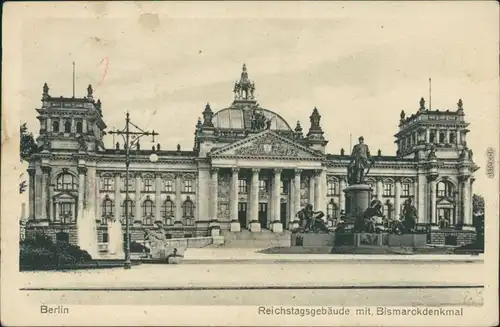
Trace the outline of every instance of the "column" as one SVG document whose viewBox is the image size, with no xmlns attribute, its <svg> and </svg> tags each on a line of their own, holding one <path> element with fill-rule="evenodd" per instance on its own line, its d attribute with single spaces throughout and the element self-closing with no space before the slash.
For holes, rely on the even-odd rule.
<svg viewBox="0 0 500 327">
<path fill-rule="evenodd" d="M 308 203 L 314 206 L 313 210 L 317 210 L 317 209 L 315 205 L 315 171 L 312 171 L 309 177 L 309 199 Z"/>
<path fill-rule="evenodd" d="M 476 178 L 471 177 L 470 180 L 469 187 L 468 185 L 469 191 L 470 200 L 469 203 L 469 218 L 466 223 L 466 224 L 471 225 L 473 224 L 473 202 L 472 198 L 474 193 L 473 192 L 473 186 L 475 179 Z"/>
<path fill-rule="evenodd" d="M 29 179 L 29 186 L 28 184 L 29 192 L 29 219 L 35 219 L 35 175 L 36 171 L 33 167 L 28 169 Z"/>
<path fill-rule="evenodd" d="M 260 169 L 252 169 L 251 185 L 250 192 L 250 204 L 249 209 L 250 216 L 246 219 L 249 220 L 247 224 L 251 222 L 252 221 L 258 221 L 258 215 L 259 193 L 259 175 Z"/>
<path fill-rule="evenodd" d="M 430 143 L 430 130 L 428 127 L 426 130 L 426 143 Z"/>
<path fill-rule="evenodd" d="M 457 129 L 456 133 L 456 137 L 457 145 L 461 145 L 462 143 L 462 139 L 461 134 L 462 134 L 460 129 Z"/>
<path fill-rule="evenodd" d="M 114 203 L 114 219 L 118 221 L 120 220 L 121 212 L 121 201 L 121 175 L 119 172 L 115 172 L 114 176 L 115 178 L 115 187 L 114 192 L 115 190 Z"/>
<path fill-rule="evenodd" d="M 431 209 L 430 216 L 430 223 L 437 223 L 436 212 L 436 181 L 434 177 L 430 177 L 429 189 L 430 203 L 430 211 Z"/>
<path fill-rule="evenodd" d="M 164 217 L 161 217 L 161 209 L 162 205 L 161 196 L 162 184 L 161 173 L 157 172 L 155 175 L 155 220 L 158 221 L 162 221 Z"/>
<path fill-rule="evenodd" d="M 100 174 L 96 174 L 96 179 L 95 188 L 94 192 L 95 200 L 94 212 L 95 218 L 101 220 L 101 206 L 100 187 Z"/>
<path fill-rule="evenodd" d="M 318 171 L 315 171 L 314 179 L 315 181 L 314 186 L 315 184 L 314 193 L 314 210 L 316 211 L 320 211 L 320 210 L 324 211 L 322 208 L 322 199 L 321 170 L 316 170 Z"/>
<path fill-rule="evenodd" d="M 378 200 L 382 202 L 383 202 L 383 182 L 381 177 L 380 177 L 376 179 L 376 195 Z"/>
<path fill-rule="evenodd" d="M 418 215 L 418 223 L 424 224 L 429 222 L 428 210 L 424 209 L 429 205 L 426 202 L 426 188 L 427 182 L 424 173 L 419 171 L 417 177 L 416 186 L 417 190 L 415 194 L 415 198 L 417 211 Z"/>
<path fill-rule="evenodd" d="M 78 193 L 77 214 L 77 224 L 81 224 L 83 217 L 84 207 L 84 203 L 85 181 L 85 175 L 87 171 L 87 167 L 78 167 L 79 178 Z"/>
<path fill-rule="evenodd" d="M 472 221 L 471 212 L 471 203 L 472 201 L 470 197 L 470 188 L 469 190 L 470 181 L 469 176 L 463 176 L 462 179 L 462 196 L 463 216 L 461 222 L 465 224 L 469 224 L 469 221 Z"/>
<path fill-rule="evenodd" d="M 398 219 L 399 219 L 401 212 L 401 180 L 400 178 L 396 178 L 395 185 L 395 198 L 394 202 L 395 206 L 395 218 Z"/>
<path fill-rule="evenodd" d="M 319 208 L 322 211 L 326 214 L 327 194 L 327 184 L 326 173 L 326 169 L 321 169 L 318 178 L 317 184 L 319 183 L 320 187 Z"/>
<path fill-rule="evenodd" d="M 231 190 L 230 199 L 230 215 L 231 221 L 238 221 L 238 192 L 239 172 L 239 168 L 232 168 L 232 174 L 231 187 L 230 192 Z"/>
<path fill-rule="evenodd" d="M 82 121 L 82 134 L 86 134 L 87 132 L 87 120 L 84 118 Z"/>
<path fill-rule="evenodd" d="M 41 200 L 41 218 L 42 220 L 46 219 L 50 219 L 49 212 L 50 202 L 49 186 L 50 182 L 49 181 L 49 176 L 51 169 L 51 168 L 47 166 L 43 166 L 41 167 L 42 171 Z"/>
<path fill-rule="evenodd" d="M 182 200 L 181 196 L 182 178 L 182 174 L 178 171 L 175 175 L 175 217 L 174 224 L 178 224 L 181 223 L 182 225 Z"/>
<path fill-rule="evenodd" d="M 294 216 L 300 211 L 301 205 L 301 176 L 302 170 L 297 168 L 294 172 L 294 210 L 293 214 Z"/>
<path fill-rule="evenodd" d="M 281 177 L 282 169 L 274 169 L 274 186 L 272 195 L 273 209 L 273 214 L 272 221 L 281 221 L 280 217 L 281 209 L 280 211 L 281 205 Z"/>
<path fill-rule="evenodd" d="M 295 211 L 295 207 L 294 203 L 295 199 L 294 195 L 295 191 L 294 182 L 294 180 L 291 176 L 290 181 L 289 187 L 288 204 L 288 220 L 287 225 L 290 229 L 292 226 L 291 222 L 295 221 L 294 220 Z"/>
<path fill-rule="evenodd" d="M 71 127 L 70 131 L 71 133 L 75 133 L 76 131 L 75 121 L 74 118 L 71 118 Z"/>
<path fill-rule="evenodd" d="M 339 206 L 341 211 L 342 209 L 345 213 L 345 195 L 343 191 L 345 189 L 346 185 L 346 177 L 344 176 L 340 176 L 339 181 Z"/>
<path fill-rule="evenodd" d="M 141 204 L 141 175 L 140 173 L 136 173 L 134 174 L 135 180 L 135 207 L 134 220 L 142 221 Z"/>
<path fill-rule="evenodd" d="M 446 130 L 446 134 L 445 143 L 449 144 L 450 142 L 450 130 Z"/>
<path fill-rule="evenodd" d="M 211 192 L 210 197 L 211 201 L 210 210 L 210 220 L 218 220 L 218 168 L 212 168 L 211 171 Z"/>
</svg>

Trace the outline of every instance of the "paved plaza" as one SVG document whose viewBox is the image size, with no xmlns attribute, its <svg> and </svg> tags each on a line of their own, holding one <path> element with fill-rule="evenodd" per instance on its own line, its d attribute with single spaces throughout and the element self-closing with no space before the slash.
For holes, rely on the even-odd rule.
<svg viewBox="0 0 500 327">
<path fill-rule="evenodd" d="M 458 261 L 457 256 L 447 256 L 455 261 L 404 260 L 394 261 L 399 257 L 372 259 L 358 260 L 314 261 L 262 262 L 233 263 L 164 265 L 160 264 L 145 264 L 134 266 L 130 271 L 119 268 L 61 272 L 25 272 L 21 274 L 20 284 L 27 301 L 42 301 L 46 303 L 73 304 L 122 304 L 164 305 L 168 304 L 231 305 L 287 304 L 292 305 L 477 305 L 483 304 L 484 266 L 481 260 Z M 196 253 L 192 253 L 192 260 Z"/>
</svg>

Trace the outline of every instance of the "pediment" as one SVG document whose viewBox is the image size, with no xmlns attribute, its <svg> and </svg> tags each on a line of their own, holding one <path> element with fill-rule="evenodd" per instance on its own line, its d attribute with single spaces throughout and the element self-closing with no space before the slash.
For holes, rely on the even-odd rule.
<svg viewBox="0 0 500 327">
<path fill-rule="evenodd" d="M 438 199 L 437 204 L 438 204 L 442 206 L 452 206 L 454 204 L 450 199 L 444 198 L 439 200 Z"/>
<path fill-rule="evenodd" d="M 256 134 L 218 149 L 214 150 L 211 154 L 212 157 L 276 157 L 294 159 L 292 158 L 309 159 L 323 159 L 324 155 L 314 150 L 308 148 L 274 132 L 269 130 Z"/>
</svg>

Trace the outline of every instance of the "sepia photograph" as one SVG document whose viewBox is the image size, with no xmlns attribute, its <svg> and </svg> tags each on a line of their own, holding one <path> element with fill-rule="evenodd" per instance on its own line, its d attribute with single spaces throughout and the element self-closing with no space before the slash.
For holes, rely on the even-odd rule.
<svg viewBox="0 0 500 327">
<path fill-rule="evenodd" d="M 168 325 L 314 325 L 487 326 L 498 324 L 499 64 L 499 15 L 497 2 L 242 2 L 18 2 L 4 5 L 3 54 L 1 244 L 2 252 L 2 324 L 31 326 Z"/>
</svg>

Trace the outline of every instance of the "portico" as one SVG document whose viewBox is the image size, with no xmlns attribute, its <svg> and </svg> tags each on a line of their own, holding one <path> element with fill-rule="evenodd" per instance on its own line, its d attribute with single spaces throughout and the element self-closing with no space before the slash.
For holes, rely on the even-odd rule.
<svg viewBox="0 0 500 327">
<path fill-rule="evenodd" d="M 323 164 L 324 156 L 290 140 L 270 130 L 266 130 L 259 133 L 251 135 L 242 140 L 211 152 L 210 199 L 210 220 L 217 220 L 221 225 L 230 224 L 232 231 L 237 231 L 242 228 L 257 232 L 263 229 L 269 229 L 279 233 L 284 228 L 290 228 L 296 214 L 306 202 L 314 205 L 315 210 L 323 210 L 326 202 L 326 194 L 322 180 L 326 179 L 325 168 Z"/>
</svg>

